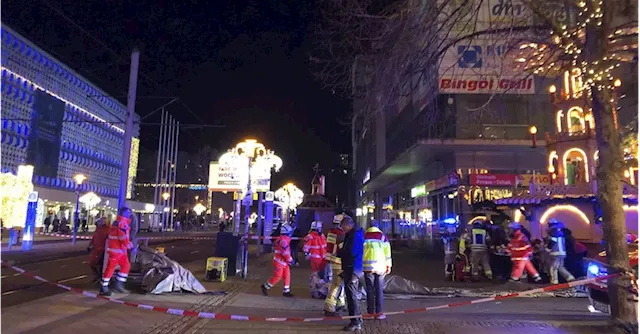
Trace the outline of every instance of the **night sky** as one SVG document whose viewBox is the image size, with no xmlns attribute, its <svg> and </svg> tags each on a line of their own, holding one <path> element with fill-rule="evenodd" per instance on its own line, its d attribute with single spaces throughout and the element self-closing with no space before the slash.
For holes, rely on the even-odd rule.
<svg viewBox="0 0 640 334">
<path fill-rule="evenodd" d="M 273 178 L 273 188 L 287 181 L 295 181 L 304 191 L 309 191 L 313 164 L 318 162 L 328 171 L 338 160 L 337 153 L 350 153 L 349 128 L 343 123 L 350 111 L 349 103 L 322 89 L 312 76 L 307 60 L 313 52 L 312 25 L 315 19 L 312 1 L 286 0 L 134 1 L 103 1 L 2 0 L 2 21 L 121 101 L 126 103 L 131 48 L 138 46 L 142 52 L 136 112 L 143 116 L 175 97 L 181 99 L 167 109 L 183 124 L 224 124 L 225 128 L 212 128 L 181 130 L 180 149 L 195 152 L 206 144 L 223 151 L 245 138 L 252 137 L 262 142 L 283 158 L 285 168 Z M 142 145 L 151 150 L 157 149 L 158 126 L 143 125 L 141 129 Z M 144 120 L 148 122 L 159 122 L 159 114 Z"/>
</svg>

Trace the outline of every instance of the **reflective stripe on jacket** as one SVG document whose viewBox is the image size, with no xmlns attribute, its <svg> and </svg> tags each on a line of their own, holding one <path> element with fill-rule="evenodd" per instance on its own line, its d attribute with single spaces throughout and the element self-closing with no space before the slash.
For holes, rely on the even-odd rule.
<svg viewBox="0 0 640 334">
<path fill-rule="evenodd" d="M 274 244 L 274 254 L 273 261 L 278 264 L 282 266 L 288 266 L 288 264 L 293 262 L 293 257 L 292 259 L 290 248 L 290 244 L 291 238 L 285 235 L 282 235 L 275 239 Z"/>
<path fill-rule="evenodd" d="M 392 266 L 391 249 L 390 244 L 383 232 L 376 227 L 371 227 L 365 231 L 364 237 L 363 271 L 370 272 L 379 273 L 381 274 L 386 272 L 387 268 Z"/>
<path fill-rule="evenodd" d="M 550 237 L 546 248 L 549 253 L 549 255 L 554 256 L 566 256 L 565 239 L 564 237 Z"/>
<path fill-rule="evenodd" d="M 529 242 L 528 238 L 518 229 L 510 240 L 507 246 L 506 251 L 510 256 L 512 260 L 528 260 L 533 252 L 532 246 Z"/>
<path fill-rule="evenodd" d="M 341 260 L 338 256 L 338 251 L 343 245 L 345 233 L 342 229 L 338 227 L 334 227 L 327 233 L 326 242 L 326 252 L 324 258 L 335 267 L 340 267 L 341 263 Z"/>
<path fill-rule="evenodd" d="M 115 222 L 110 228 L 107 238 L 106 246 L 106 250 L 108 253 L 119 254 L 126 253 L 131 244 L 129 239 L 129 235 L 130 225 L 129 226 L 130 219 L 118 216 Z"/>
<path fill-rule="evenodd" d="M 316 231 L 311 231 L 305 238 L 305 244 L 302 251 L 306 254 L 309 254 L 309 257 L 312 258 L 320 259 L 324 258 L 326 250 L 326 238 L 322 235 L 321 235 Z"/>
<path fill-rule="evenodd" d="M 486 230 L 474 228 L 471 232 L 470 237 L 470 247 L 471 251 L 487 251 L 488 249 L 487 244 L 488 240 L 488 236 Z"/>
</svg>

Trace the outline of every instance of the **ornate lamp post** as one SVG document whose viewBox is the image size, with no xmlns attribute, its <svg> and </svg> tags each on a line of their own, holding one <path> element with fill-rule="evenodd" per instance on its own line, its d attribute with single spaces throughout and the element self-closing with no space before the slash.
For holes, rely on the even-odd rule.
<svg viewBox="0 0 640 334">
<path fill-rule="evenodd" d="M 72 239 L 72 244 L 76 243 L 77 232 L 79 224 L 79 212 L 80 194 L 80 190 L 82 183 L 88 178 L 84 175 L 82 174 L 78 174 L 73 177 L 73 178 L 76 183 L 76 192 L 75 190 L 76 198 L 76 202 L 74 218 L 74 223 Z"/>
<path fill-rule="evenodd" d="M 252 174 L 257 177 L 270 177 L 271 170 L 273 169 L 277 172 L 282 166 L 282 161 L 273 151 L 269 150 L 261 143 L 253 139 L 248 139 L 238 144 L 219 158 L 219 164 L 227 164 L 236 168 L 240 171 L 241 177 L 246 177 L 246 188 L 242 189 L 243 196 L 239 196 L 236 205 L 234 217 L 234 231 L 236 235 L 239 234 L 240 222 L 240 215 L 241 197 L 246 207 L 244 239 L 243 248 L 243 255 L 242 259 L 243 265 L 242 277 L 246 278 L 247 273 L 248 243 L 250 208 L 253 200 L 252 179 Z"/>
<path fill-rule="evenodd" d="M 284 203 L 287 215 L 286 217 L 287 221 L 291 221 L 291 211 L 295 210 L 297 206 L 301 204 L 303 200 L 304 196 L 304 192 L 292 183 L 288 183 L 275 191 L 274 195 L 280 202 Z"/>
</svg>

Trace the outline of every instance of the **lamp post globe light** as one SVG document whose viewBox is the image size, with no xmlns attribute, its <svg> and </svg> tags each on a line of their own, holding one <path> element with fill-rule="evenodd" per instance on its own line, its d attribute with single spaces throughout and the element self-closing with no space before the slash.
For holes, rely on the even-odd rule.
<svg viewBox="0 0 640 334">
<path fill-rule="evenodd" d="M 164 201 L 163 206 L 164 206 L 163 211 L 162 231 L 165 231 L 167 227 L 166 225 L 168 216 L 167 215 L 168 210 L 167 203 L 171 195 L 167 192 L 165 192 L 161 195 Z"/>
<path fill-rule="evenodd" d="M 298 205 L 302 203 L 304 196 L 304 192 L 292 183 L 288 183 L 275 191 L 274 195 L 283 205 L 285 207 L 287 216 L 286 217 L 287 221 L 291 221 L 291 211 L 295 211 Z"/>
<path fill-rule="evenodd" d="M 75 190 L 76 198 L 76 202 L 74 218 L 74 222 L 72 240 L 72 244 L 76 243 L 77 232 L 79 224 L 79 212 L 80 194 L 81 184 L 88 178 L 84 175 L 82 174 L 78 174 L 73 177 L 73 178 L 76 184 L 76 192 Z"/>
</svg>

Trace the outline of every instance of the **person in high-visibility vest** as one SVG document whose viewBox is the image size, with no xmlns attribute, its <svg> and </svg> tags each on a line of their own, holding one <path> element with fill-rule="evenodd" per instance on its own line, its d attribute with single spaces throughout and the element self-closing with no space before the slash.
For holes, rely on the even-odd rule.
<svg viewBox="0 0 640 334">
<path fill-rule="evenodd" d="M 489 236 L 486 231 L 482 222 L 476 220 L 472 226 L 471 233 L 467 234 L 467 242 L 469 243 L 471 252 L 470 256 L 472 279 L 476 280 L 478 279 L 481 266 L 484 271 L 486 278 L 490 280 L 493 279 L 493 274 L 490 265 L 488 248 Z"/>
<path fill-rule="evenodd" d="M 274 242 L 274 251 L 273 264 L 274 272 L 270 279 L 261 286 L 261 288 L 263 295 L 267 296 L 269 290 L 281 280 L 283 280 L 283 296 L 288 297 L 293 297 L 293 295 L 290 291 L 290 283 L 291 279 L 290 272 L 290 266 L 293 264 L 294 260 L 291 254 L 291 250 L 290 246 L 292 229 L 287 223 L 280 228 L 280 236 L 277 237 Z"/>
<path fill-rule="evenodd" d="M 442 234 L 441 239 L 443 243 L 444 252 L 445 276 L 445 280 L 455 280 L 454 271 L 454 267 L 459 247 L 458 243 L 457 230 L 455 225 L 449 224 L 444 230 Z"/>
<path fill-rule="evenodd" d="M 117 274 L 116 281 L 115 290 L 122 293 L 129 293 L 125 288 L 125 284 L 127 280 L 130 268 L 130 264 L 127 251 L 133 248 L 133 245 L 129 239 L 131 215 L 131 211 L 128 207 L 123 207 L 119 210 L 119 214 L 115 222 L 111 225 L 107 239 L 105 252 L 107 257 L 106 261 L 106 265 L 102 275 L 102 283 L 100 295 L 108 296 L 112 294 L 109 289 L 109 284 L 112 276 L 117 266 L 121 267 Z"/>
<path fill-rule="evenodd" d="M 575 280 L 574 276 L 565 268 L 564 263 L 566 256 L 566 250 L 564 233 L 562 232 L 563 224 L 556 221 L 550 221 L 547 233 L 548 233 L 548 239 L 545 246 L 545 250 L 548 252 L 549 258 L 549 275 L 551 284 L 558 284 L 559 280 L 558 273 L 568 282 Z"/>
<path fill-rule="evenodd" d="M 342 248 L 345 234 L 340 225 L 345 215 L 343 214 L 336 214 L 333 219 L 333 227 L 327 232 L 327 245 L 323 263 L 327 270 L 331 271 L 331 275 L 325 275 L 331 277 L 331 285 L 327 296 L 325 300 L 324 312 L 326 316 L 336 316 L 338 311 L 345 309 L 345 295 L 343 285 L 343 280 L 341 276 L 342 272 L 341 264 L 341 260 L 338 256 L 338 252 Z"/>
<path fill-rule="evenodd" d="M 364 232 L 363 270 L 365 277 L 367 304 L 367 309 L 369 314 L 375 314 L 377 319 L 381 320 L 386 317 L 382 314 L 383 296 L 384 277 L 391 272 L 392 263 L 391 252 L 391 247 L 389 241 L 383 232 L 377 226 L 377 221 L 373 221 L 370 227 Z"/>
<path fill-rule="evenodd" d="M 326 237 L 322 233 L 322 223 L 319 221 L 313 221 L 311 225 L 311 230 L 308 235 L 304 239 L 305 243 L 303 249 L 304 254 L 306 259 L 310 261 L 311 268 L 312 274 L 317 274 L 321 270 L 324 257 L 326 250 Z"/>
</svg>

